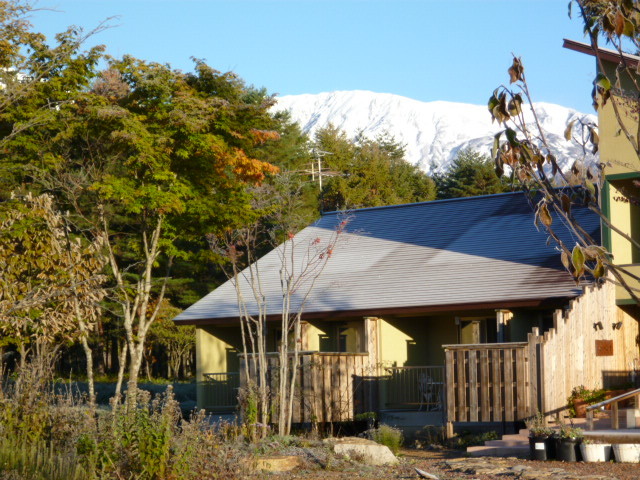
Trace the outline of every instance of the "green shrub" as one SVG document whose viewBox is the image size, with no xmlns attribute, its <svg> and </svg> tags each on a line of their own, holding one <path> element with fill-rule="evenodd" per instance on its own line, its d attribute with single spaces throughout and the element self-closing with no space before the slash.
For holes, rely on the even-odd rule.
<svg viewBox="0 0 640 480">
<path fill-rule="evenodd" d="M 437 445 L 442 446 L 446 446 L 447 444 L 446 430 L 444 426 L 439 426 L 427 425 L 417 432 L 416 431 L 415 447 L 420 448 Z"/>
<path fill-rule="evenodd" d="M 385 445 L 395 454 L 398 453 L 403 442 L 403 434 L 401 430 L 392 427 L 384 424 L 382 424 L 377 428 L 368 430 L 366 433 L 370 439 L 380 444 Z"/>
</svg>

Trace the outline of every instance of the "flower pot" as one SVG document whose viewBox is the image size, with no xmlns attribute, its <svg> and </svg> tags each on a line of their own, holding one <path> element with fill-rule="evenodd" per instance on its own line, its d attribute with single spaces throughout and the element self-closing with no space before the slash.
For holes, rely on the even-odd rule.
<svg viewBox="0 0 640 480">
<path fill-rule="evenodd" d="M 529 436 L 530 455 L 530 459 L 543 461 L 555 459 L 555 440 L 553 437 L 545 436 Z"/>
<path fill-rule="evenodd" d="M 559 460 L 569 462 L 577 462 L 580 458 L 580 450 L 579 446 L 581 442 L 581 439 L 571 438 L 562 438 L 558 440 L 556 446 L 556 458 Z"/>
<path fill-rule="evenodd" d="M 588 403 L 581 398 L 577 398 L 573 400 L 573 405 L 575 412 L 575 416 L 578 418 L 585 418 L 586 416 L 586 409 L 588 405 Z"/>
<path fill-rule="evenodd" d="M 580 450 L 582 457 L 585 462 L 605 462 L 609 461 L 611 454 L 611 444 L 590 444 L 580 443 Z"/>
<path fill-rule="evenodd" d="M 616 461 L 620 462 L 629 463 L 640 463 L 640 444 L 613 444 L 613 450 L 615 455 Z"/>
</svg>

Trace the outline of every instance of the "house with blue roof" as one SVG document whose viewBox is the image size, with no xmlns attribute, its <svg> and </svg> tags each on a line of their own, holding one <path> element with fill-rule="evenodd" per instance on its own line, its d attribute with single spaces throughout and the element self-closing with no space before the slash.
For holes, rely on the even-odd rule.
<svg viewBox="0 0 640 480">
<path fill-rule="evenodd" d="M 567 391 L 578 385 L 604 385 L 603 371 L 623 371 L 637 350 L 630 339 L 639 333 L 637 322 L 608 302 L 610 287 L 575 282 L 562 265 L 559 253 L 542 229 L 536 227 L 530 198 L 523 192 L 362 209 L 346 213 L 329 212 L 258 261 L 262 305 L 256 303 L 248 273 L 239 276 L 237 288 L 233 281 L 226 282 L 175 318 L 177 324 L 197 326 L 197 353 L 198 406 L 217 413 L 237 407 L 237 389 L 246 382 L 237 292 L 241 292 L 246 313 L 256 316 L 263 307 L 267 350 L 275 353 L 284 335 L 280 328 L 283 306 L 282 276 L 283 254 L 290 256 L 290 268 L 303 269 L 312 247 L 336 243 L 318 275 L 312 277 L 312 288 L 300 288 L 290 293 L 291 312 L 301 312 L 299 392 L 294 406 L 294 423 L 349 421 L 361 413 L 375 411 L 389 423 L 408 421 L 417 424 L 517 422 L 540 411 L 551 412 L 567 401 Z M 586 208 L 576 207 L 572 213 L 592 238 L 600 238 L 600 219 Z M 554 214 L 555 231 L 566 245 L 575 245 L 571 230 Z M 564 365 L 568 355 L 593 355 L 592 363 L 569 368 Z M 615 355 L 596 356 L 595 341 L 612 342 Z M 545 352 L 545 342 L 566 345 L 560 355 L 558 346 Z M 608 327 L 612 319 L 625 325 L 616 331 Z M 553 374 L 561 385 L 545 388 Z M 591 326 L 596 320 L 608 326 L 600 331 Z M 269 360 L 274 366 L 278 356 L 273 353 Z M 335 242 L 336 229 L 344 230 Z"/>
</svg>

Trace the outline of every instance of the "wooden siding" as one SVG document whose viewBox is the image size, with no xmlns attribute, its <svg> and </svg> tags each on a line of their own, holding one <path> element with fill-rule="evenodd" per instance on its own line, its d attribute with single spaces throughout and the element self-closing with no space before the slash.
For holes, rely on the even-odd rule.
<svg viewBox="0 0 640 480">
<path fill-rule="evenodd" d="M 543 381 L 542 404 L 541 410 L 548 414 L 553 414 L 564 409 L 573 388 L 582 385 L 589 389 L 608 387 L 624 381 L 634 369 L 640 368 L 640 351 L 636 343 L 639 331 L 637 321 L 616 305 L 615 299 L 616 287 L 611 281 L 602 285 L 586 287 L 583 295 L 571 301 L 565 310 L 556 310 L 553 319 L 553 327 L 544 334 L 541 346 L 541 369 Z M 596 356 L 596 340 L 609 340 L 613 342 L 613 356 Z M 613 328 L 620 323 L 620 328 Z"/>
<path fill-rule="evenodd" d="M 451 422 L 510 422 L 522 420 L 536 413 L 538 403 L 537 348 L 539 337 L 534 334 L 529 334 L 528 342 L 467 345 L 445 345 L 446 375 L 446 398 L 447 420 Z"/>
<path fill-rule="evenodd" d="M 583 386 L 589 389 L 608 388 L 627 383 L 632 379 L 632 374 L 640 369 L 639 325 L 637 320 L 616 305 L 615 283 L 587 286 L 583 294 L 570 302 L 566 309 L 558 310 L 553 315 L 553 327 L 540 336 L 536 327 L 529 335 L 527 342 L 471 345 L 445 345 L 447 421 L 452 422 L 495 422 L 523 420 L 539 411 L 547 415 L 556 415 L 567 408 L 567 399 L 574 387 Z M 613 343 L 612 355 L 596 355 L 596 344 L 599 340 Z"/>
<path fill-rule="evenodd" d="M 375 369 L 370 362 L 368 354 L 304 352 L 300 354 L 300 365 L 298 369 L 292 423 L 317 423 L 351 421 L 359 413 L 378 410 L 378 379 L 375 375 Z M 279 359 L 277 354 L 268 354 L 268 382 L 272 395 L 271 401 L 275 401 L 278 389 Z M 241 356 L 241 387 L 246 384 L 244 369 L 245 358 Z M 249 375 L 257 379 L 252 363 L 249 361 Z M 274 416 L 271 421 L 277 422 L 277 408 L 272 408 Z"/>
</svg>

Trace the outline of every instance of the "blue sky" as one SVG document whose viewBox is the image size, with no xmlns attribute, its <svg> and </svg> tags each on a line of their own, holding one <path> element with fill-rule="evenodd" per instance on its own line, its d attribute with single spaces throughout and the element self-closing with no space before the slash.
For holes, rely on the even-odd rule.
<svg viewBox="0 0 640 480">
<path fill-rule="evenodd" d="M 231 0 L 40 0 L 39 6 L 57 10 L 37 12 L 32 20 L 38 30 L 51 35 L 71 24 L 90 29 L 106 18 L 117 15 L 112 28 L 93 38 L 90 42 L 106 44 L 111 55 L 130 54 L 147 60 L 167 63 L 184 71 L 192 68 L 190 57 L 202 58 L 219 71 L 235 71 L 248 83 L 282 95 L 358 89 L 397 94 L 424 101 L 440 100 L 484 104 L 494 88 L 508 79 L 506 71 L 511 61 L 511 52 L 522 57 L 535 100 L 556 103 L 590 113 L 590 93 L 595 63 L 591 58 L 562 48 L 562 37 L 583 40 L 579 18 L 568 19 L 567 0 L 396 0 L 378 1 L 356 0 Z"/>
</svg>

